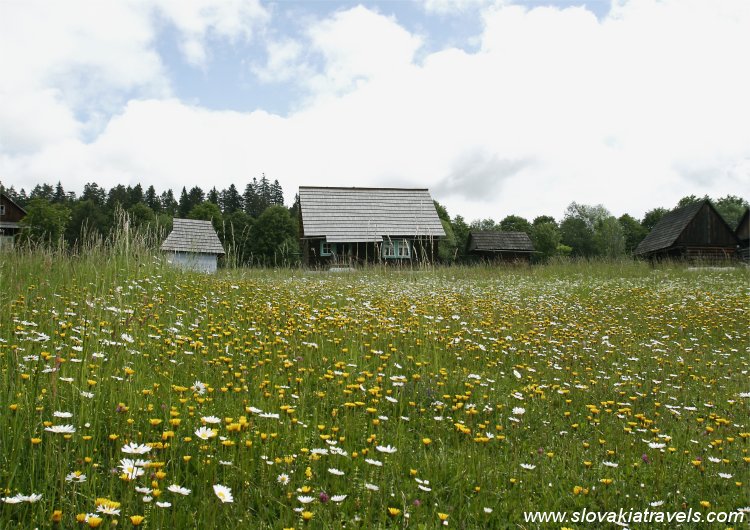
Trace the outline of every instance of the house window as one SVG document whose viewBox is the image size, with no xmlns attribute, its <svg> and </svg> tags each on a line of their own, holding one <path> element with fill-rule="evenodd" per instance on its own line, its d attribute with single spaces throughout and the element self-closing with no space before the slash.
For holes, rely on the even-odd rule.
<svg viewBox="0 0 750 530">
<path fill-rule="evenodd" d="M 398 258 L 410 258 L 411 254 L 411 249 L 408 240 L 402 240 L 398 246 Z"/>
<path fill-rule="evenodd" d="M 0 215 L 5 215 L 6 211 L 5 210 L 5 205 L 0 205 Z"/>
<path fill-rule="evenodd" d="M 335 251 L 335 245 L 329 242 L 322 241 L 321 243 L 320 250 L 320 255 L 323 256 L 331 256 Z"/>
<path fill-rule="evenodd" d="M 405 259 L 411 257 L 411 248 L 408 240 L 390 240 L 388 241 L 384 241 L 382 247 L 382 258 L 388 258 Z"/>
</svg>

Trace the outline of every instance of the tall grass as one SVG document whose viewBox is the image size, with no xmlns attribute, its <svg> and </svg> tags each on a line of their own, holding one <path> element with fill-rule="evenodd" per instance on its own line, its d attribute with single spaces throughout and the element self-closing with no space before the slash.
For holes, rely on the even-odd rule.
<svg viewBox="0 0 750 530">
<path fill-rule="evenodd" d="M 750 410 L 747 269 L 695 272 L 683 267 L 637 263 L 562 262 L 535 267 L 369 267 L 346 274 L 313 273 L 299 269 L 230 269 L 211 276 L 166 267 L 151 236 L 122 228 L 115 237 L 89 240 L 71 252 L 61 247 L 27 247 L 3 254 L 0 269 L 0 486 L 6 499 L 18 494 L 42 494 L 38 502 L 0 503 L 0 528 L 71 527 L 97 510 L 97 497 L 119 502 L 119 515 L 100 514 L 102 528 L 131 527 L 130 516 L 145 516 L 142 526 L 153 528 L 407 527 L 508 528 L 522 526 L 524 510 L 736 510 L 746 506 L 750 471 Z M 122 458 L 144 458 L 143 475 L 128 480 L 120 467 Z M 223 504 L 214 493 L 213 485 L 231 486 L 235 502 Z M 122 452 L 130 442 L 151 447 L 142 457 Z M 202 441 L 195 432 L 200 427 L 216 428 L 217 436 Z M 48 427 L 71 424 L 71 435 L 49 432 Z M 192 490 L 187 497 L 168 489 L 173 483 Z M 88 477 L 81 483 L 65 479 L 76 470 Z"/>
</svg>

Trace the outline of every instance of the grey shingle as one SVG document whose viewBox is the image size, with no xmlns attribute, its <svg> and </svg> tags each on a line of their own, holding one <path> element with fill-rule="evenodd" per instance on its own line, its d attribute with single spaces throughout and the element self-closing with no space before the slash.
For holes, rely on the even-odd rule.
<svg viewBox="0 0 750 530">
<path fill-rule="evenodd" d="M 510 251 L 519 252 L 534 252 L 534 246 L 528 235 L 524 232 L 505 232 L 488 230 L 484 231 L 474 231 L 470 232 L 469 251 L 494 252 Z"/>
<path fill-rule="evenodd" d="M 325 237 L 328 242 L 377 242 L 389 237 L 407 236 L 444 237 L 445 233 L 428 190 L 423 189 L 368 188 L 307 187 L 299 187 L 299 200 L 302 219 L 303 238 Z"/>
<path fill-rule="evenodd" d="M 221 243 L 210 221 L 174 218 L 173 223 L 173 229 L 160 248 L 165 251 L 202 253 L 223 255 L 225 252 Z"/>
</svg>

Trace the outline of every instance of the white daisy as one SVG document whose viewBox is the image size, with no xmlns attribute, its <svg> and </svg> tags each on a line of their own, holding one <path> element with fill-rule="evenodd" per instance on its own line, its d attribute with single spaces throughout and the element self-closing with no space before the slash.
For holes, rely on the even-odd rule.
<svg viewBox="0 0 750 530">
<path fill-rule="evenodd" d="M 380 452 L 391 454 L 396 452 L 397 448 L 388 445 L 386 446 L 376 446 L 376 450 Z"/>
<path fill-rule="evenodd" d="M 167 489 L 171 492 L 185 496 L 189 495 L 191 492 L 191 490 L 181 486 L 175 484 L 171 484 Z"/>
<path fill-rule="evenodd" d="M 129 454 L 143 454 L 147 453 L 151 451 L 151 447 L 145 444 L 137 444 L 132 442 L 122 447 L 122 452 Z"/>
<path fill-rule="evenodd" d="M 215 484 L 213 488 L 216 495 L 223 503 L 233 503 L 233 496 L 231 492 L 231 488 L 219 484 Z"/>
<path fill-rule="evenodd" d="M 205 427 L 200 427 L 195 431 L 195 435 L 204 440 L 208 440 L 210 438 L 217 436 L 217 432 L 215 430 Z"/>
<path fill-rule="evenodd" d="M 68 424 L 69 425 L 59 425 L 47 427 L 46 426 L 45 431 L 61 434 L 71 434 L 76 432 L 76 428 L 72 425 Z"/>
</svg>

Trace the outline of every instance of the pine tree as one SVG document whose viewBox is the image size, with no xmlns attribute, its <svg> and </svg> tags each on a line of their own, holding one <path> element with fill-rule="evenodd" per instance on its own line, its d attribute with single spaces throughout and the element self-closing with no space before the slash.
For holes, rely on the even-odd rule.
<svg viewBox="0 0 750 530">
<path fill-rule="evenodd" d="M 278 179 L 276 179 L 271 186 L 271 204 L 283 206 L 284 204 L 284 200 L 283 191 Z"/>
<path fill-rule="evenodd" d="M 191 206 L 186 189 L 183 185 L 179 201 L 178 212 L 179 218 L 186 218 L 191 208 Z"/>
<path fill-rule="evenodd" d="M 259 215 L 267 208 L 272 204 L 271 187 L 267 177 L 263 172 L 261 180 L 258 186 L 258 193 L 260 200 L 260 208 Z"/>
<path fill-rule="evenodd" d="M 232 213 L 239 210 L 243 210 L 243 203 L 242 198 L 234 184 L 231 184 L 228 189 L 223 190 L 221 194 L 221 200 L 220 204 L 224 214 Z"/>
<path fill-rule="evenodd" d="M 218 191 L 214 185 L 207 195 L 207 201 L 217 205 L 219 205 L 221 201 L 219 192 Z"/>
<path fill-rule="evenodd" d="M 150 185 L 146 192 L 145 197 L 145 202 L 147 206 L 152 209 L 155 213 L 159 213 L 161 210 L 161 203 L 156 193 L 154 186 Z"/>
<path fill-rule="evenodd" d="M 260 199 L 258 191 L 259 186 L 256 178 L 254 176 L 252 182 L 248 183 L 245 189 L 244 198 L 245 212 L 254 218 L 257 218 L 260 214 Z"/>
<path fill-rule="evenodd" d="M 60 181 L 56 184 L 54 195 L 51 202 L 58 203 L 64 203 L 66 199 L 66 195 L 62 185 Z"/>
<path fill-rule="evenodd" d="M 173 191 L 169 189 L 162 193 L 160 198 L 161 208 L 163 212 L 171 216 L 173 216 L 177 213 L 178 209 L 178 204 L 174 197 Z M 184 193 L 184 187 L 183 190 Z"/>
</svg>

